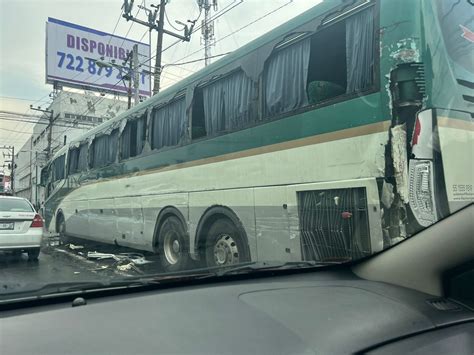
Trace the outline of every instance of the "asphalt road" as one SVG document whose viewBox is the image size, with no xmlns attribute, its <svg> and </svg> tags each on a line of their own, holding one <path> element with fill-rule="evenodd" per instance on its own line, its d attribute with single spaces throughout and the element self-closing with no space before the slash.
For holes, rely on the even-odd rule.
<svg viewBox="0 0 474 355">
<path fill-rule="evenodd" d="M 38 262 L 29 262 L 26 253 L 19 258 L 7 253 L 0 253 L 0 296 L 6 293 L 15 292 L 27 289 L 37 288 L 50 283 L 72 281 L 91 281 L 99 279 L 100 276 L 89 270 L 79 262 L 75 262 L 73 259 L 63 258 L 58 255 L 41 253 Z"/>
<path fill-rule="evenodd" d="M 26 252 L 17 258 L 11 254 L 0 252 L 0 297 L 5 296 L 9 293 L 37 289 L 45 285 L 53 283 L 98 281 L 105 282 L 118 279 L 148 274 L 154 274 L 162 272 L 159 260 L 156 255 L 150 253 L 144 254 L 130 249 L 98 244 L 87 244 L 79 242 L 75 244 L 45 246 L 40 254 L 38 263 L 29 261 Z M 96 259 L 87 257 L 89 252 L 107 253 L 121 257 L 125 255 L 134 255 L 135 259 L 126 258 L 121 259 L 106 257 L 102 259 Z"/>
</svg>

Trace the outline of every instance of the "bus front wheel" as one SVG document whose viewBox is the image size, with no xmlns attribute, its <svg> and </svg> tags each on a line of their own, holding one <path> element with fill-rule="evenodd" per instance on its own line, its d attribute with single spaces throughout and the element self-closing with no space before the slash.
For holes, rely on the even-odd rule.
<svg viewBox="0 0 474 355">
<path fill-rule="evenodd" d="M 161 226 L 159 232 L 159 251 L 161 264 L 165 271 L 170 272 L 178 271 L 187 269 L 190 261 L 188 250 L 187 236 L 180 220 L 174 216 L 166 218 L 166 219 Z"/>
<path fill-rule="evenodd" d="M 225 218 L 217 219 L 210 227 L 206 240 L 205 256 L 207 267 L 224 266 L 236 264 L 247 261 L 244 241 L 237 227 L 229 220 Z"/>
</svg>

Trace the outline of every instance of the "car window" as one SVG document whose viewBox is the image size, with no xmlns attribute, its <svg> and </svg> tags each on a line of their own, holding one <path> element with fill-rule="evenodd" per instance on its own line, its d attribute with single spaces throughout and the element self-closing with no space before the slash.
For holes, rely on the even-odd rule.
<svg viewBox="0 0 474 355">
<path fill-rule="evenodd" d="M 20 199 L 0 199 L 0 211 L 5 212 L 30 212 L 34 211 L 31 206 L 27 201 Z"/>
</svg>

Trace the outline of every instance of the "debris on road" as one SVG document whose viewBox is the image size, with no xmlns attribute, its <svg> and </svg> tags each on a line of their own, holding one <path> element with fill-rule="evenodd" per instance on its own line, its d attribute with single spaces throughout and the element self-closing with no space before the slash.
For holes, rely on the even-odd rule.
<svg viewBox="0 0 474 355">
<path fill-rule="evenodd" d="M 68 246 L 69 248 L 73 250 L 82 249 L 85 247 L 81 245 L 75 245 L 71 243 Z"/>
<path fill-rule="evenodd" d="M 153 262 L 152 261 L 146 260 L 144 255 L 137 253 L 121 253 L 117 254 L 109 253 L 103 253 L 95 251 L 87 253 L 87 258 L 90 259 L 104 260 L 105 259 L 114 259 L 115 261 L 119 261 L 128 260 L 132 263 L 136 265 L 141 265 Z"/>
</svg>

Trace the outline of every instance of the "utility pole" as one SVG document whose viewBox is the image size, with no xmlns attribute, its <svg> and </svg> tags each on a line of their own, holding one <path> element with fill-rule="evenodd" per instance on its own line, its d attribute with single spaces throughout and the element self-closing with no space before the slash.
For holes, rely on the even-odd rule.
<svg viewBox="0 0 474 355">
<path fill-rule="evenodd" d="M 49 160 L 52 156 L 52 132 L 54 120 L 54 111 L 52 110 L 46 110 L 39 108 L 41 107 L 35 108 L 32 106 L 34 105 L 30 105 L 30 109 L 48 114 L 49 114 L 48 134 L 47 141 L 48 139 L 47 148 L 47 157 Z"/>
<path fill-rule="evenodd" d="M 10 188 L 13 195 L 14 189 L 14 179 L 15 159 L 15 150 L 14 146 L 9 146 L 3 145 L 5 146 L 0 147 L 0 149 L 9 151 L 9 153 L 5 154 L 4 152 L 4 157 L 7 156 L 11 159 L 10 160 L 6 160 L 5 163 L 10 163 L 6 166 L 9 168 L 10 172 Z"/>
<path fill-rule="evenodd" d="M 10 181 L 11 179 L 10 184 L 12 193 L 14 196 L 14 178 L 15 160 L 15 149 L 13 145 L 11 148 L 12 153 L 11 160 L 11 166 Z"/>
<path fill-rule="evenodd" d="M 167 0 L 160 0 L 159 10 L 158 33 L 155 62 L 155 67 L 154 86 L 153 91 L 154 95 L 158 93 L 160 89 L 161 77 L 162 66 L 161 65 L 162 54 L 163 40 L 163 34 L 164 22 L 165 8 Z"/>
<path fill-rule="evenodd" d="M 163 35 L 166 34 L 170 35 L 183 41 L 190 41 L 190 37 L 194 27 L 195 21 L 187 20 L 191 25 L 190 27 L 176 20 L 176 22 L 184 26 L 184 35 L 177 34 L 167 30 L 164 28 L 165 8 L 169 0 L 160 0 L 160 5 L 150 5 L 156 9 L 154 11 L 148 10 L 148 22 L 134 18 L 131 12 L 133 8 L 134 0 L 124 0 L 124 3 L 122 7 L 124 13 L 122 16 L 128 21 L 130 20 L 147 27 L 151 30 L 155 30 L 158 32 L 157 43 L 157 50 L 155 60 L 155 67 L 154 80 L 153 95 L 155 95 L 159 92 L 160 88 L 161 74 L 162 68 L 161 64 L 163 40 Z M 157 20 L 157 15 L 160 18 Z"/>
<path fill-rule="evenodd" d="M 138 57 L 138 44 L 135 44 L 133 48 L 133 56 L 132 54 L 133 59 L 131 62 L 133 61 L 133 69 L 134 91 L 134 105 L 138 105 L 140 101 L 139 100 L 139 82 L 140 78 Z"/>
<path fill-rule="evenodd" d="M 204 48 L 205 50 L 204 54 L 205 58 L 205 66 L 210 65 L 211 50 L 211 46 L 215 46 L 214 27 L 214 22 L 211 18 L 211 7 L 213 7 L 214 11 L 217 11 L 217 0 L 198 0 L 198 4 L 201 10 L 204 10 L 204 18 L 201 26 L 202 40 L 201 44 L 204 44 Z"/>
</svg>

